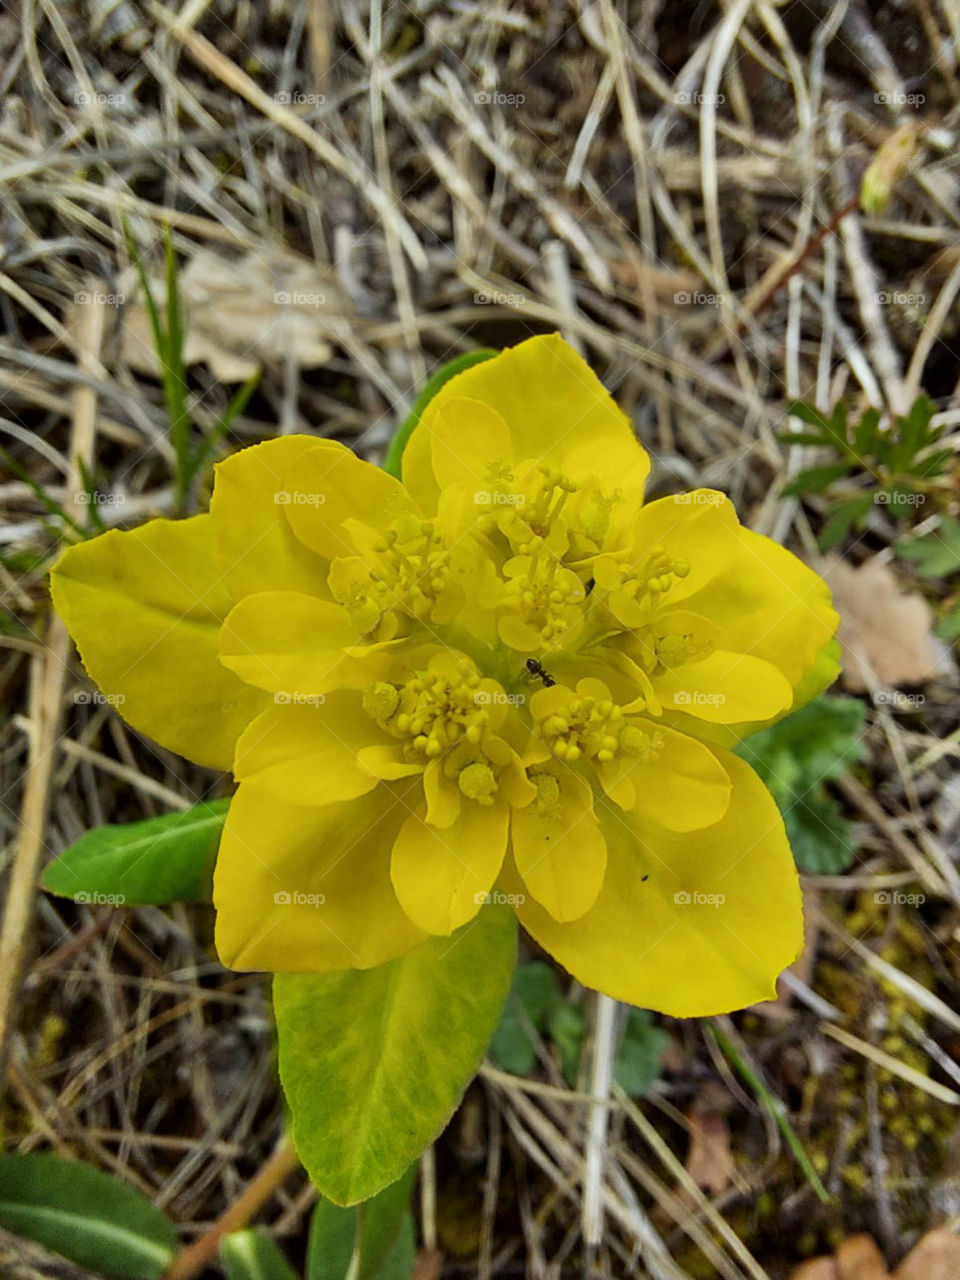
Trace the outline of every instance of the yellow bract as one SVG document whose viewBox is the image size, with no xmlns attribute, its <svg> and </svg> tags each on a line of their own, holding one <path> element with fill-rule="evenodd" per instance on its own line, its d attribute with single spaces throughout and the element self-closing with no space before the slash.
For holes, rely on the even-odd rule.
<svg viewBox="0 0 960 1280">
<path fill-rule="evenodd" d="M 752 771 L 723 748 L 820 691 L 835 673 L 826 653 L 837 623 L 823 581 L 783 548 L 742 528 L 728 499 L 709 489 L 643 504 L 649 463 L 628 422 L 583 360 L 556 335 L 532 339 L 451 379 L 431 402 L 406 449 L 402 484 L 335 442 L 288 436 L 239 452 L 217 467 L 211 515 L 108 535 L 68 549 L 53 572 L 53 594 L 91 674 L 106 692 L 124 695 L 123 715 L 158 741 L 205 764 L 232 769 L 238 783 L 216 867 L 217 947 L 228 966 L 311 972 L 376 965 L 470 921 L 493 894 L 509 894 L 525 927 L 582 982 L 635 1004 L 683 1015 L 715 1013 L 766 998 L 803 941 L 798 881 L 778 810 Z"/>
</svg>

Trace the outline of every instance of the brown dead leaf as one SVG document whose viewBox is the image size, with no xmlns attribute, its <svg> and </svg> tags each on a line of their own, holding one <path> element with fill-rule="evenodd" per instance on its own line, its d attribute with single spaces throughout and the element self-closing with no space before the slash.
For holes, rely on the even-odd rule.
<svg viewBox="0 0 960 1280">
<path fill-rule="evenodd" d="M 826 566 L 825 577 L 833 592 L 835 605 L 840 615 L 839 638 L 842 646 L 844 667 L 841 679 L 847 688 L 861 692 L 877 681 L 888 686 L 917 685 L 951 668 L 944 649 L 932 635 L 933 613 L 920 594 L 903 592 L 896 577 L 888 565 L 875 558 L 856 568 L 841 560 L 835 560 Z"/>
<path fill-rule="evenodd" d="M 819 1257 L 804 1263 L 792 1272 L 789 1280 L 840 1280 L 840 1274 L 835 1259 L 830 1257 Z"/>
<path fill-rule="evenodd" d="M 730 1135 L 726 1121 L 710 1096 L 705 1096 L 696 1102 L 687 1115 L 691 1133 L 691 1143 L 685 1166 L 693 1181 L 703 1190 L 712 1196 L 717 1196 L 729 1186 L 734 1172 L 734 1164 L 730 1146 Z"/>
<path fill-rule="evenodd" d="M 847 1238 L 840 1246 L 836 1254 L 836 1262 L 840 1280 L 888 1280 L 889 1274 L 884 1258 L 872 1237 L 865 1233 Z"/>
<path fill-rule="evenodd" d="M 259 253 L 232 260 L 207 249 L 200 249 L 180 271 L 177 284 L 186 315 L 185 364 L 206 363 L 217 380 L 227 383 L 246 381 L 264 364 L 281 364 L 291 358 L 307 369 L 327 363 L 333 351 L 325 335 L 330 317 L 342 313 L 342 302 L 337 279 L 320 267 L 287 255 Z M 159 372 L 154 341 L 146 309 L 141 298 L 125 311 L 123 329 L 123 357 L 135 369 L 157 376 Z M 151 290 L 162 312 L 165 295 L 164 281 L 151 279 Z M 138 292 L 132 271 L 126 277 L 128 297 Z"/>
<path fill-rule="evenodd" d="M 930 1232 L 922 1238 L 894 1273 L 893 1280 L 960 1280 L 960 1237 L 938 1228 Z"/>
</svg>

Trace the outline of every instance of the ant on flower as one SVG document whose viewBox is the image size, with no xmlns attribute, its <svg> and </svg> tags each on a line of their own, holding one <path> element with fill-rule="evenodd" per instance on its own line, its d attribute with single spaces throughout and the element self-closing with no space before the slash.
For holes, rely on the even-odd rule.
<svg viewBox="0 0 960 1280">
<path fill-rule="evenodd" d="M 555 679 L 543 668 L 542 663 L 537 659 L 529 657 L 526 661 L 526 668 L 529 674 L 542 680 L 544 687 L 553 687 L 556 683 Z"/>
</svg>

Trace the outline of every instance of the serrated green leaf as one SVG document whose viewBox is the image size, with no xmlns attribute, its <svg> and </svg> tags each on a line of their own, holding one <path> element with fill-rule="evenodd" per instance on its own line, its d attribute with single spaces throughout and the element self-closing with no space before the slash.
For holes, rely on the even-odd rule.
<svg viewBox="0 0 960 1280">
<path fill-rule="evenodd" d="M 173 1257 L 178 1238 L 171 1222 L 130 1186 L 93 1167 L 47 1155 L 10 1155 L 0 1156 L 0 1227 L 47 1247 L 72 1262 L 103 1275 L 125 1277 L 131 1280 L 160 1280 Z"/>
<path fill-rule="evenodd" d="M 847 475 L 852 469 L 852 465 L 849 461 L 812 467 L 802 471 L 782 489 L 783 496 L 795 496 L 821 492 L 837 480 Z"/>
<path fill-rule="evenodd" d="M 880 419 L 880 412 L 873 408 L 868 408 L 863 413 L 858 421 L 853 434 L 853 450 L 863 461 L 870 456 L 875 446 L 878 434 Z"/>
<path fill-rule="evenodd" d="M 854 853 L 850 824 L 843 818 L 837 801 L 822 788 L 818 787 L 796 798 L 791 806 L 783 811 L 785 826 L 797 866 L 804 874 L 838 875 L 847 869 L 853 861 Z"/>
<path fill-rule="evenodd" d="M 942 516 L 936 529 L 925 535 L 896 543 L 895 550 L 898 556 L 915 562 L 918 573 L 924 577 L 934 578 L 947 577 L 960 571 L 960 522 L 950 517 Z"/>
<path fill-rule="evenodd" d="M 824 790 L 822 784 L 846 771 L 861 756 L 864 704 L 853 698 L 821 696 L 776 724 L 745 739 L 736 750 L 755 769 L 769 789 L 782 812 L 796 861 L 803 871 L 843 870 L 853 857 L 848 829 L 835 803 Z"/>
<path fill-rule="evenodd" d="M 228 1234 L 220 1244 L 220 1256 L 228 1280 L 296 1280 L 296 1275 L 279 1248 L 267 1234 L 258 1228 L 251 1228 L 244 1231 Z"/>
<path fill-rule="evenodd" d="M 511 910 L 492 904 L 450 938 L 431 938 L 403 957 L 370 970 L 305 975 L 279 974 L 274 981 L 274 1003 L 278 1037 L 280 1077 L 291 1113 L 293 1138 L 302 1162 L 321 1192 L 336 1204 L 349 1205 L 368 1198 L 395 1181 L 437 1135 L 449 1119 L 490 1043 L 507 997 L 516 961 L 516 920 Z"/>
<path fill-rule="evenodd" d="M 788 405 L 788 415 L 797 418 L 815 428 L 819 436 L 824 439 L 828 439 L 830 434 L 827 420 L 821 412 L 813 405 L 803 401 L 794 401 Z"/>
<path fill-rule="evenodd" d="M 472 367 L 496 355 L 497 351 L 481 348 L 462 355 L 446 363 L 433 374 L 415 402 L 409 414 L 392 438 L 382 465 L 384 470 L 397 479 L 401 479 L 403 453 L 411 434 L 418 424 L 427 405 L 450 379 Z"/>
<path fill-rule="evenodd" d="M 789 432 L 780 434 L 775 437 L 780 442 L 789 445 L 800 445 L 814 447 L 823 447 L 826 442 L 821 436 L 810 433 Z"/>
<path fill-rule="evenodd" d="M 211 900 L 212 871 L 230 799 L 220 799 L 197 805 L 186 810 L 128 824 L 102 826 L 89 831 L 45 868 L 40 884 L 48 891 L 83 903 L 106 899 L 132 905 Z"/>
<path fill-rule="evenodd" d="M 837 545 L 854 525 L 864 517 L 874 504 L 874 495 L 869 492 L 843 501 L 833 507 L 820 535 L 819 544 L 823 551 L 830 550 Z"/>
<path fill-rule="evenodd" d="M 519 1075 L 527 1075 L 532 1069 L 536 1060 L 535 1048 L 527 1029 L 527 1022 L 539 1033 L 545 1030 L 551 1012 L 561 998 L 556 974 L 550 966 L 539 960 L 517 966 L 511 992 L 489 1051 L 493 1061 L 504 1070 Z"/>
</svg>

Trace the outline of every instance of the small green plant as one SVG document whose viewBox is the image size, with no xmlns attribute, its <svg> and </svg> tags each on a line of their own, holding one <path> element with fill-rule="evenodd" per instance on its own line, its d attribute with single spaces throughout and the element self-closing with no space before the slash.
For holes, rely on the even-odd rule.
<svg viewBox="0 0 960 1280">
<path fill-rule="evenodd" d="M 798 869 L 809 874 L 835 874 L 848 868 L 854 856 L 849 823 L 842 817 L 837 802 L 824 785 L 841 774 L 859 758 L 864 711 L 862 703 L 852 698 L 824 695 L 778 723 L 749 737 L 738 746 L 737 753 L 752 765 L 768 787 L 782 813 Z"/>
<path fill-rule="evenodd" d="M 177 514 L 182 514 L 187 508 L 194 485 L 203 468 L 211 459 L 218 443 L 226 435 L 235 419 L 243 412 L 259 381 L 259 370 L 237 390 L 214 425 L 197 439 L 195 435 L 184 354 L 186 338 L 186 317 L 180 297 L 177 262 L 169 227 L 164 228 L 165 288 L 166 297 L 163 315 L 153 293 L 140 251 L 128 225 L 124 221 L 124 233 L 128 252 L 139 279 L 159 361 L 175 459 L 174 489 Z"/>
<path fill-rule="evenodd" d="M 919 577 L 930 580 L 945 580 L 952 584 L 952 589 L 938 607 L 938 621 L 935 629 L 938 635 L 949 640 L 960 639 L 960 544 L 960 521 L 945 515 L 940 517 L 935 528 L 920 537 L 904 539 L 895 544 L 896 555 L 912 562 Z"/>
<path fill-rule="evenodd" d="M 536 1058 L 533 1035 L 545 1037 L 551 1041 L 559 1057 L 562 1073 L 572 1088 L 576 1082 L 585 1039 L 586 1017 L 583 1005 L 570 1003 L 562 994 L 556 972 L 541 960 L 518 965 L 511 994 L 490 1048 L 490 1056 L 497 1065 L 513 1074 L 526 1075 L 532 1071 Z M 647 1010 L 629 1009 L 614 1062 L 614 1078 L 627 1094 L 644 1096 L 659 1077 L 668 1037 L 666 1032 L 653 1024 L 652 1016 Z"/>
<path fill-rule="evenodd" d="M 826 551 L 837 545 L 852 528 L 861 529 L 873 505 L 884 505 L 899 518 L 904 518 L 931 497 L 946 496 L 954 454 L 950 449 L 937 447 L 945 427 L 931 424 L 936 407 L 925 394 L 919 395 L 906 415 L 896 415 L 888 428 L 882 426 L 880 411 L 870 407 L 854 422 L 849 422 L 846 404 L 838 401 L 828 416 L 803 401 L 790 405 L 790 414 L 805 423 L 810 430 L 784 433 L 778 437 L 783 443 L 829 449 L 839 460 L 815 465 L 800 472 L 783 490 L 784 497 L 824 493 L 829 500 L 828 515 L 820 536 L 820 546 Z"/>
</svg>

